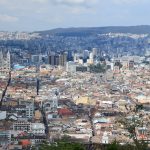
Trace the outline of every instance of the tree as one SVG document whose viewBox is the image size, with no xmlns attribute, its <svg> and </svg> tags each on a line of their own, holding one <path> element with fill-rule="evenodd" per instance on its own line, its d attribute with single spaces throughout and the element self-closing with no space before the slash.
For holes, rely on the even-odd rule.
<svg viewBox="0 0 150 150">
<path fill-rule="evenodd" d="M 121 62 L 117 62 L 116 61 L 115 66 L 119 66 L 119 69 L 121 69 L 123 65 L 122 66 Z"/>
<path fill-rule="evenodd" d="M 60 140 L 62 141 L 59 141 L 55 143 L 49 144 L 45 142 L 42 144 L 40 146 L 39 150 L 85 150 L 85 149 L 84 145 L 83 145 L 79 143 L 66 141 L 64 140 Z"/>
<path fill-rule="evenodd" d="M 97 65 L 90 65 L 90 66 L 89 69 L 90 67 L 90 72 L 97 73 L 105 73 L 107 68 L 106 65 L 98 63 Z"/>
</svg>

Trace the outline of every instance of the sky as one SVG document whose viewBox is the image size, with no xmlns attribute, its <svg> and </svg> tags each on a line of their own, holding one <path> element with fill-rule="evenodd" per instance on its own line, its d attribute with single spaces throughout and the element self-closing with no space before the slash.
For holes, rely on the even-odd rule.
<svg viewBox="0 0 150 150">
<path fill-rule="evenodd" d="M 113 26 L 122 26 L 143 25 L 150 25 L 150 15 L 149 17 L 150 11 L 149 7 L 150 5 L 150 0 L 0 0 L 0 31 L 38 31 L 47 30 L 55 28 L 78 27 L 90 27 Z"/>
</svg>

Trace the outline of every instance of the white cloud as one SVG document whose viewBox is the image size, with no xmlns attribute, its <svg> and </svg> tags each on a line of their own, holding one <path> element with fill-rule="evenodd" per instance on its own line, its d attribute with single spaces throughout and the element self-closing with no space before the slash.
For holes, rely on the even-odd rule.
<svg viewBox="0 0 150 150">
<path fill-rule="evenodd" d="M 65 19 L 61 16 L 55 16 L 51 19 L 47 19 L 46 21 L 51 24 L 58 24 L 63 22 L 64 20 Z"/>
<path fill-rule="evenodd" d="M 71 13 L 77 15 L 91 13 L 89 14 L 94 14 L 95 12 L 95 10 L 93 9 L 87 9 L 84 7 L 72 7 L 74 8 L 70 8 L 69 11 Z"/>
<path fill-rule="evenodd" d="M 0 14 L 0 22 L 17 22 L 18 20 L 18 18 L 13 16 L 11 16 L 4 14 Z"/>
<path fill-rule="evenodd" d="M 113 0 L 114 3 L 119 4 L 129 4 L 133 3 L 131 4 L 136 3 L 134 4 L 138 3 L 142 3 L 148 1 L 146 0 Z"/>
<path fill-rule="evenodd" d="M 87 2 L 87 0 L 54 0 L 58 3 L 62 3 L 71 4 L 83 4 Z"/>
<path fill-rule="evenodd" d="M 7 0 L 0 0 L 0 4 L 3 4 L 7 2 Z"/>
<path fill-rule="evenodd" d="M 51 1 L 55 4 L 61 4 L 73 6 L 74 5 L 88 5 L 93 4 L 99 1 L 97 0 L 53 0 Z"/>
<path fill-rule="evenodd" d="M 31 0 L 31 2 L 43 3 L 43 4 L 48 2 L 48 0 Z"/>
</svg>

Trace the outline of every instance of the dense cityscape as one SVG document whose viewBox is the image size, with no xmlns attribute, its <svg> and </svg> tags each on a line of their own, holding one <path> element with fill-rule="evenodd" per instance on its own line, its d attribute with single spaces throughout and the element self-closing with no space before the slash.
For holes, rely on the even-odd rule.
<svg viewBox="0 0 150 150">
<path fill-rule="evenodd" d="M 34 39 L 40 40 L 41 35 L 37 33 L 18 33 L 0 32 L 1 43 L 0 52 L 0 97 L 1 101 L 0 106 L 0 143 L 1 149 L 31 149 L 36 146 L 37 150 L 44 141 L 50 144 L 67 137 L 70 141 L 77 142 L 87 145 L 91 150 L 93 144 L 105 145 L 110 144 L 116 140 L 120 145 L 128 144 L 133 144 L 135 139 L 130 131 L 123 122 L 124 120 L 131 126 L 133 122 L 137 121 L 134 129 L 137 141 L 144 141 L 149 143 L 150 139 L 150 87 L 150 51 L 148 35 L 140 34 L 113 33 L 98 35 L 102 38 L 117 38 L 113 43 L 106 43 L 103 49 L 102 45 L 92 48 L 92 42 L 86 43 L 89 46 L 84 49 L 78 49 L 78 42 L 67 49 L 63 48 L 61 50 L 51 46 L 43 47 L 40 46 L 32 50 L 27 43 L 26 48 L 16 45 L 8 46 L 5 41 L 14 40 L 19 40 L 28 43 Z M 135 49 L 131 52 L 128 48 L 123 43 L 122 38 L 132 38 L 142 42 L 142 38 L 146 38 L 148 42 L 140 49 L 142 52 Z M 124 45 L 117 48 L 112 48 L 116 41 Z M 77 39 L 80 37 L 68 37 L 68 46 L 71 40 Z M 53 41 L 53 46 L 58 44 Z M 126 45 L 130 45 L 129 41 Z"/>
</svg>

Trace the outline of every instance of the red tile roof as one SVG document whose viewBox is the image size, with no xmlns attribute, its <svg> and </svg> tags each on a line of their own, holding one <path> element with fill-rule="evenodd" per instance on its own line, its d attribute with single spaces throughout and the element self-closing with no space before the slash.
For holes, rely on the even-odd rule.
<svg viewBox="0 0 150 150">
<path fill-rule="evenodd" d="M 58 114 L 64 116 L 70 116 L 75 114 L 70 110 L 67 108 L 59 108 L 58 110 Z"/>
</svg>

